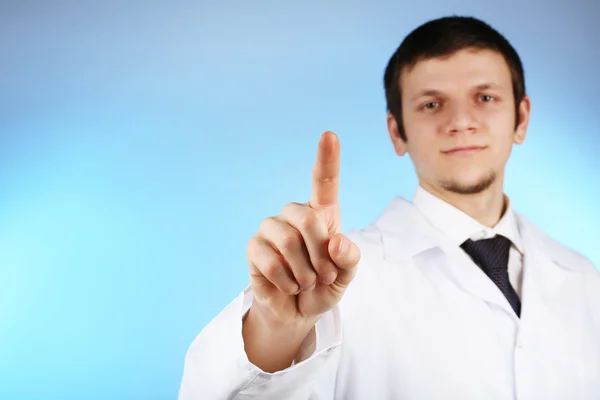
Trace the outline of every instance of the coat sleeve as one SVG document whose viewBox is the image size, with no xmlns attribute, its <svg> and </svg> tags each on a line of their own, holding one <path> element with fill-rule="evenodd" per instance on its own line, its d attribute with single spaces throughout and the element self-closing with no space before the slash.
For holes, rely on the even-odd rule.
<svg viewBox="0 0 600 400">
<path fill-rule="evenodd" d="M 248 288 L 221 311 L 196 337 L 188 350 L 185 358 L 183 375 L 179 390 L 179 400 L 218 400 L 222 399 L 235 400 L 259 399 L 314 400 L 333 400 L 335 391 L 335 379 L 340 357 L 342 332 L 339 309 L 336 307 L 327 313 L 316 323 L 314 341 L 302 345 L 305 353 L 303 359 L 284 370 L 273 373 L 267 373 L 250 363 L 245 352 L 242 334 L 242 319 L 252 304 L 252 291 Z"/>
</svg>

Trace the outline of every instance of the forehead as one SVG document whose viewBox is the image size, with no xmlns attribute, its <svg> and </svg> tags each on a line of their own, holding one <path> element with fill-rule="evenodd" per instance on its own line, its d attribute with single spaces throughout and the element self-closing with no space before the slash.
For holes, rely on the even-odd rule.
<svg viewBox="0 0 600 400">
<path fill-rule="evenodd" d="M 431 90 L 448 91 L 469 89 L 478 85 L 492 83 L 503 88 L 512 89 L 512 81 L 509 67 L 503 56 L 499 53 L 491 50 L 465 49 L 446 57 L 426 59 L 418 62 L 411 68 L 407 68 L 402 71 L 400 78 L 403 95 L 412 95 L 424 90 Z"/>
</svg>

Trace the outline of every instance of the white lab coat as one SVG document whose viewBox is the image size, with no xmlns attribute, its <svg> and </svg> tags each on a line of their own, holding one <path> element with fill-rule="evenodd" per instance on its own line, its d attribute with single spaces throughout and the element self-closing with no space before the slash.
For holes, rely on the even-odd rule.
<svg viewBox="0 0 600 400">
<path fill-rule="evenodd" d="M 180 400 L 205 399 L 349 400 L 360 399 L 570 399 L 600 399 L 600 274 L 590 261 L 547 236 L 521 215 L 516 213 L 525 251 L 521 319 L 517 317 L 501 292 L 458 246 L 431 225 L 411 203 L 399 197 L 391 203 L 377 220 L 365 229 L 347 234 L 360 246 L 362 256 L 357 275 L 338 306 L 323 316 L 316 325 L 316 349 L 309 358 L 284 370 L 272 374 L 263 372 L 249 362 L 244 351 L 241 330 L 242 317 L 252 303 L 252 292 L 247 288 L 202 330 L 187 353 L 179 395 Z"/>
</svg>

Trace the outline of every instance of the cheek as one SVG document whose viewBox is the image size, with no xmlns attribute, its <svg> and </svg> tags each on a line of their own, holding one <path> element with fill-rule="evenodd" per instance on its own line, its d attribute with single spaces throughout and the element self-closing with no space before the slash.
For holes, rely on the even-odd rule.
<svg viewBox="0 0 600 400">
<path fill-rule="evenodd" d="M 501 141 L 497 145 L 499 156 L 505 162 L 509 157 L 513 147 L 513 139 L 514 135 L 512 131 L 507 131 L 506 130 L 507 134 L 503 136 Z"/>
<path fill-rule="evenodd" d="M 434 133 L 440 129 L 440 127 L 446 119 L 443 111 L 439 111 L 436 113 L 411 113 L 408 119 L 410 126 L 414 127 L 416 131 L 427 132 L 431 134 Z"/>
<path fill-rule="evenodd" d="M 488 160 L 489 165 L 494 168 L 499 169 L 503 168 L 506 164 L 510 156 L 512 149 L 513 145 L 512 138 L 512 131 L 505 128 L 504 132 L 495 131 L 493 136 L 493 140 L 491 144 L 491 154 Z"/>
<path fill-rule="evenodd" d="M 513 111 L 504 110 L 502 111 L 491 115 L 488 121 L 488 127 L 493 136 L 495 141 L 502 147 L 510 147 L 514 139 L 516 129 L 515 122 L 516 121 Z"/>
<path fill-rule="evenodd" d="M 439 148 L 436 143 L 435 136 L 431 131 L 422 130 L 418 132 L 411 132 L 414 134 L 408 139 L 409 147 L 408 147 L 411 158 L 416 167 L 423 172 L 437 168 L 436 166 L 440 159 Z"/>
<path fill-rule="evenodd" d="M 414 151 L 422 151 L 433 143 L 436 139 L 441 125 L 442 118 L 440 115 L 411 112 L 407 112 L 404 117 L 404 126 L 409 142 L 412 142 Z"/>
<path fill-rule="evenodd" d="M 515 127 L 515 112 L 514 108 L 504 104 L 501 106 L 492 107 L 488 109 L 483 111 L 481 115 L 484 120 L 489 127 L 497 131 L 503 132 L 510 131 L 514 131 Z"/>
</svg>

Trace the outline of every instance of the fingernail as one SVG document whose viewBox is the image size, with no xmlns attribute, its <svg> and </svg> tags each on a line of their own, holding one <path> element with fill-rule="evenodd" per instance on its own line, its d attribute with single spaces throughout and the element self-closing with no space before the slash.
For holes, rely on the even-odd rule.
<svg viewBox="0 0 600 400">
<path fill-rule="evenodd" d="M 338 256 L 341 257 L 345 255 L 349 248 L 349 242 L 346 238 L 342 238 L 340 241 L 339 247 L 338 250 Z"/>
<path fill-rule="evenodd" d="M 327 273 L 322 276 L 321 280 L 323 284 L 328 285 L 332 284 L 336 279 L 337 277 L 337 273 L 334 271 Z"/>
</svg>

